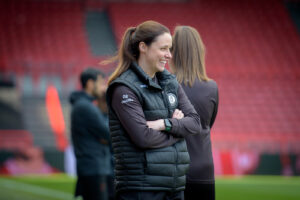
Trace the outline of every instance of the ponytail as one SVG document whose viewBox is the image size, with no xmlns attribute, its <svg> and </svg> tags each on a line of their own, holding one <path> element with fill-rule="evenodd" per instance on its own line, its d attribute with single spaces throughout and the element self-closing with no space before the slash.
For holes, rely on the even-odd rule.
<svg viewBox="0 0 300 200">
<path fill-rule="evenodd" d="M 142 42 L 149 46 L 154 41 L 156 37 L 164 33 L 170 33 L 169 29 L 163 25 L 157 22 L 153 21 L 147 21 L 140 24 L 136 27 L 131 27 L 126 30 L 121 42 L 120 48 L 119 49 L 117 55 L 107 60 L 101 62 L 101 64 L 106 64 L 118 61 L 117 67 L 108 80 L 108 84 L 109 84 L 118 77 L 129 68 L 132 62 L 137 62 L 139 58 L 140 54 L 139 49 L 139 43 Z"/>
<path fill-rule="evenodd" d="M 117 55 L 107 60 L 102 61 L 101 64 L 106 64 L 114 62 L 118 60 L 119 61 L 117 67 L 108 80 L 108 85 L 125 71 L 129 68 L 131 63 L 134 61 L 136 61 L 136 59 L 134 56 L 134 51 L 132 48 L 132 36 L 136 29 L 135 27 L 129 27 L 126 31 L 122 39 L 121 45 L 118 51 Z"/>
</svg>

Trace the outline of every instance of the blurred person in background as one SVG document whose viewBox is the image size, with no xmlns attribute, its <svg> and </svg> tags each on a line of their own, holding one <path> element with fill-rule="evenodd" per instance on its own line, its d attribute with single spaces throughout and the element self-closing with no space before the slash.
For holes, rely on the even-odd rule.
<svg viewBox="0 0 300 200">
<path fill-rule="evenodd" d="M 112 163 L 111 172 L 112 173 L 107 176 L 107 188 L 109 200 L 113 200 L 115 199 L 114 182 L 114 174 L 113 167 L 114 169 L 113 156 L 113 152 L 111 142 L 109 143 L 111 155 L 111 165 Z M 98 107 L 103 114 L 106 119 L 107 123 L 107 127 L 108 125 L 108 109 L 106 101 L 106 95 L 103 95 L 99 98 L 98 98 L 96 103 Z"/>
<path fill-rule="evenodd" d="M 107 96 L 109 111 L 109 119 L 115 162 L 116 192 L 117 199 L 141 199 L 145 200 L 176 199 L 184 199 L 185 176 L 189 163 L 189 158 L 185 141 L 181 134 L 197 134 L 202 130 L 199 116 L 187 98 L 183 90 L 177 81 L 175 76 L 169 73 L 165 68 L 166 63 L 171 59 L 170 49 L 172 45 L 172 39 L 169 29 L 160 23 L 152 21 L 147 21 L 135 27 L 128 28 L 124 34 L 118 54 L 109 61 L 119 61 L 117 68 L 109 78 Z"/>
<path fill-rule="evenodd" d="M 205 48 L 200 36 L 196 29 L 188 26 L 176 26 L 173 36 L 172 57 L 170 64 L 171 71 L 175 74 L 179 83 L 181 83 L 183 89 L 199 115 L 201 119 L 202 127 L 208 127 L 212 128 L 216 118 L 218 110 L 219 97 L 218 96 L 218 87 L 215 81 L 207 77 L 205 65 Z M 187 174 L 187 182 L 185 192 L 185 198 L 189 200 L 194 199 L 204 199 L 215 200 L 215 188 L 214 167 L 211 143 L 210 132 L 209 130 L 207 134 L 189 135 L 185 137 L 191 161 L 189 170 Z"/>
<path fill-rule="evenodd" d="M 71 119 L 71 131 L 72 141 L 76 159 L 76 165 L 77 179 L 75 196 L 82 196 L 84 200 L 99 200 L 108 199 L 107 188 L 107 176 L 111 174 L 112 168 L 111 164 L 110 139 L 108 125 L 108 119 L 94 103 L 94 100 L 101 98 L 105 95 L 106 88 L 105 79 L 104 80 L 105 74 L 99 70 L 94 68 L 88 68 L 81 73 L 80 78 L 82 87 L 82 91 L 76 91 L 71 94 L 70 99 L 70 103 L 72 104 Z"/>
</svg>

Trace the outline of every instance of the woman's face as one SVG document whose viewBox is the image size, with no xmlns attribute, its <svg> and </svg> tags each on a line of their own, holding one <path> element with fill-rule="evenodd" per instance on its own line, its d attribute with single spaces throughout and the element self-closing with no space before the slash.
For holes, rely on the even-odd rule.
<svg viewBox="0 0 300 200">
<path fill-rule="evenodd" d="M 155 41 L 150 44 L 147 48 L 145 53 L 146 59 L 147 64 L 150 69 L 148 69 L 154 73 L 158 72 L 162 72 L 165 68 L 166 63 L 170 60 L 172 56 L 171 57 L 170 49 L 172 46 L 172 36 L 168 33 L 164 33 L 156 37 Z"/>
</svg>

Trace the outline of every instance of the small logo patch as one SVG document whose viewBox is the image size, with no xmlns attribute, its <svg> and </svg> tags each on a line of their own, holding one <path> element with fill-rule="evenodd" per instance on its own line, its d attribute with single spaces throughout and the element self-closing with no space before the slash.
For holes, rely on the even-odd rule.
<svg viewBox="0 0 300 200">
<path fill-rule="evenodd" d="M 145 84 L 140 85 L 141 88 L 145 88 L 149 87 Z"/>
<path fill-rule="evenodd" d="M 168 96 L 168 100 L 171 106 L 175 106 L 177 102 L 177 97 L 172 93 L 168 93 L 167 96 Z"/>
<path fill-rule="evenodd" d="M 123 100 L 121 102 L 122 104 L 134 101 L 133 99 L 129 98 L 128 99 L 128 94 L 123 94 L 122 96 Z"/>
</svg>

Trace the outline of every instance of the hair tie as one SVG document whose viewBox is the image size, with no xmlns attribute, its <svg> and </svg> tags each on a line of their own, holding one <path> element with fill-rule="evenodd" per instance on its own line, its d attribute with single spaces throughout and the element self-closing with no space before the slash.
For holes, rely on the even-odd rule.
<svg viewBox="0 0 300 200">
<path fill-rule="evenodd" d="M 136 32 L 136 27 L 133 27 L 131 34 L 131 37 L 132 39 L 135 38 Z"/>
</svg>

